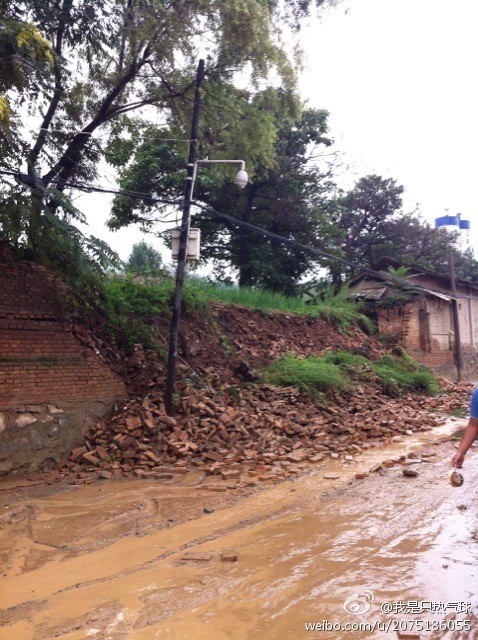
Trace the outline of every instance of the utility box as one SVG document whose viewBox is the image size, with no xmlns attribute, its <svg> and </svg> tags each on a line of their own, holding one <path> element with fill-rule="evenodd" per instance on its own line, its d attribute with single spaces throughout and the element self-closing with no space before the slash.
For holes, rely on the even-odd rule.
<svg viewBox="0 0 478 640">
<path fill-rule="evenodd" d="M 189 233 L 186 254 L 186 260 L 198 260 L 200 252 L 200 229 L 196 228 L 190 228 Z M 172 229 L 172 260 L 178 260 L 180 229 Z"/>
</svg>

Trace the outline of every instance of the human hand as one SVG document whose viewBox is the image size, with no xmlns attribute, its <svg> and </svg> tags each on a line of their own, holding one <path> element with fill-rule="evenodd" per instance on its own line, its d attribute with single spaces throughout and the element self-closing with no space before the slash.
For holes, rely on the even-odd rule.
<svg viewBox="0 0 478 640">
<path fill-rule="evenodd" d="M 451 466 L 457 468 L 462 468 L 462 467 L 464 460 L 465 455 L 461 452 L 458 450 L 453 457 L 451 461 Z"/>
</svg>

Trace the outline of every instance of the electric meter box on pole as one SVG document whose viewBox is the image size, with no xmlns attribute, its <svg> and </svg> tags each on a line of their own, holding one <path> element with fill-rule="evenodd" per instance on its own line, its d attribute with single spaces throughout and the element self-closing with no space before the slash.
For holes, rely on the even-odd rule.
<svg viewBox="0 0 478 640">
<path fill-rule="evenodd" d="M 200 252 L 200 229 L 196 228 L 190 228 L 188 238 L 186 254 L 186 260 L 198 260 Z M 180 233 L 180 229 L 172 229 L 172 260 L 178 260 Z"/>
</svg>

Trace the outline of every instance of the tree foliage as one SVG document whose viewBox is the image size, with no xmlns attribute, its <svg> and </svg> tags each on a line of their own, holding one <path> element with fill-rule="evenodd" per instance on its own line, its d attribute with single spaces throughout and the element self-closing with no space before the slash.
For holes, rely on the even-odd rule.
<svg viewBox="0 0 478 640">
<path fill-rule="evenodd" d="M 383 258 L 389 258 L 406 266 L 420 267 L 428 271 L 442 274 L 448 270 L 447 261 L 449 247 L 455 243 L 457 235 L 440 228 L 435 228 L 425 221 L 418 212 L 404 212 L 402 204 L 403 186 L 397 184 L 395 180 L 375 175 L 362 177 L 349 192 L 339 196 L 336 201 L 331 229 L 333 241 L 330 246 L 330 251 L 345 260 L 349 265 L 333 261 L 328 263 L 335 285 L 339 285 L 363 269 L 372 268 Z M 463 255 L 456 250 L 456 258 L 460 275 L 473 272 L 475 268 L 471 254 Z"/>
<path fill-rule="evenodd" d="M 195 213 L 193 223 L 201 229 L 202 261 L 213 261 L 215 278 L 227 280 L 231 273 L 237 273 L 240 286 L 259 285 L 288 294 L 293 292 L 298 281 L 311 264 L 311 254 L 285 244 L 272 242 L 239 225 L 238 220 L 272 232 L 287 239 L 314 245 L 325 218 L 321 215 L 329 185 L 329 176 L 320 171 L 314 162 L 316 154 L 331 144 L 327 134 L 327 112 L 320 110 L 304 109 L 293 92 L 269 88 L 259 92 L 239 90 L 222 78 L 217 77 L 206 81 L 199 148 L 200 155 L 216 159 L 245 158 L 251 181 L 241 193 L 231 180 L 237 168 L 221 165 L 199 168 L 193 197 L 205 207 Z M 108 151 L 108 159 L 119 168 L 121 188 L 131 191 L 149 193 L 155 196 L 179 202 L 184 186 L 184 171 L 187 149 L 175 146 L 154 136 L 148 136 L 133 150 L 130 139 L 119 135 Z M 121 196 L 115 199 L 111 226 L 116 227 L 139 221 L 146 227 L 162 219 L 163 209 L 152 201 Z M 183 118 L 173 118 L 165 138 L 179 131 Z M 212 209 L 233 218 L 217 217 Z M 164 212 L 171 214 L 171 207 L 166 206 Z"/>
<path fill-rule="evenodd" d="M 162 264 L 162 259 L 161 254 L 151 245 L 143 241 L 133 244 L 131 252 L 126 264 L 127 270 L 138 274 L 151 273 L 159 270 Z"/>
<path fill-rule="evenodd" d="M 173 112 L 187 112 L 200 48 L 209 50 L 208 69 L 242 73 L 258 86 L 271 71 L 285 87 L 293 88 L 295 81 L 295 66 L 280 41 L 280 26 L 285 21 L 293 26 L 315 6 L 323 5 L 328 0 L 248 0 L 238 3 L 215 0 L 62 0 L 53 3 L 42 0 L 1 0 L 0 5 L 0 125 L 0 169 L 22 173 L 19 185 L 9 177 L 1 176 L 0 237 L 18 245 L 26 246 L 36 259 L 43 260 L 68 229 L 67 220 L 75 221 L 80 215 L 68 198 L 69 184 L 82 182 L 87 187 L 97 175 L 98 165 L 111 134 L 123 117 L 153 106 L 161 118 Z"/>
<path fill-rule="evenodd" d="M 194 76 L 200 46 L 209 45 L 209 68 L 249 69 L 253 81 L 264 78 L 273 67 L 283 82 L 293 85 L 295 78 L 294 68 L 279 41 L 278 21 L 281 7 L 286 18 L 293 22 L 311 9 L 312 0 L 290 0 L 280 3 L 263 0 L 250 0 L 239 3 L 208 0 L 160 2 L 156 0 L 78 0 L 62 0 L 58 3 L 24 0 L 3 8 L 2 44 L 15 50 L 6 60 L 1 77 L 8 87 L 18 87 L 27 75 L 23 64 L 12 63 L 18 53 L 27 48 L 33 58 L 40 54 L 52 60 L 51 70 L 42 87 L 32 96 L 17 95 L 12 102 L 16 106 L 27 99 L 30 115 L 39 118 L 40 126 L 26 157 L 29 175 L 40 177 L 44 185 L 54 184 L 62 191 L 64 182 L 73 177 L 91 177 L 100 154 L 96 131 L 106 128 L 120 116 L 148 105 L 154 105 L 167 112 L 183 99 Z M 321 5 L 325 0 L 316 0 L 315 4 Z"/>
<path fill-rule="evenodd" d="M 455 249 L 453 252 L 454 260 L 454 264 L 456 277 L 464 281 L 478 282 L 478 261 L 472 248 L 469 248 L 462 252 Z M 441 273 L 444 269 L 443 261 L 441 267 Z"/>
<path fill-rule="evenodd" d="M 299 116 L 282 119 L 278 113 L 277 118 L 282 125 L 278 127 L 272 162 L 261 162 L 256 165 L 254 179 L 239 196 L 227 183 L 215 193 L 211 191 L 202 197 L 216 210 L 228 214 L 234 218 L 273 233 L 285 239 L 311 246 L 320 246 L 324 222 L 329 176 L 321 172 L 310 157 L 331 144 L 327 136 L 327 112 L 307 108 Z M 233 220 L 219 219 L 206 211 L 196 217 L 202 229 L 204 250 L 203 255 L 215 263 L 218 274 L 225 273 L 225 267 L 232 267 L 237 274 L 240 286 L 261 286 L 290 295 L 294 293 L 300 279 L 311 267 L 313 260 L 312 255 L 305 250 L 280 241 L 273 241 L 253 232 L 247 227 L 242 227 Z"/>
<path fill-rule="evenodd" d="M 11 4 L 3 1 L 0 5 L 0 131 L 4 136 L 10 134 L 11 122 L 11 116 L 10 101 L 6 93 L 14 89 L 30 96 L 34 96 L 43 82 L 43 75 L 47 74 L 54 62 L 52 51 L 49 43 L 41 34 L 35 24 L 17 19 L 16 12 Z"/>
</svg>

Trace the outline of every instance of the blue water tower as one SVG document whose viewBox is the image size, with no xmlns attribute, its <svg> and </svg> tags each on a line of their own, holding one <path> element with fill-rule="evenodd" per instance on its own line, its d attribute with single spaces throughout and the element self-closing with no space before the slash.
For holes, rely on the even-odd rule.
<svg viewBox="0 0 478 640">
<path fill-rule="evenodd" d="M 462 219 L 462 214 L 460 213 L 453 215 L 445 215 L 435 219 L 435 228 L 444 228 L 450 231 L 458 231 L 459 235 L 457 243 L 460 249 L 464 250 L 470 247 L 470 235 L 471 225 L 469 220 Z"/>
</svg>

